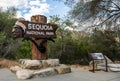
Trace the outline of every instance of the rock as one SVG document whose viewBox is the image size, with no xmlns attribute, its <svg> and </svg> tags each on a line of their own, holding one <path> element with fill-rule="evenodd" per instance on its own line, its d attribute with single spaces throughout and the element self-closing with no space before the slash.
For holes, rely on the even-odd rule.
<svg viewBox="0 0 120 81">
<path fill-rule="evenodd" d="M 41 60 L 36 60 L 24 59 L 20 59 L 19 61 L 20 63 L 22 68 L 29 69 L 39 69 L 48 67 L 52 67 L 59 66 L 59 59 L 55 59 Z"/>
<path fill-rule="evenodd" d="M 110 71 L 116 72 L 120 72 L 120 68 L 109 68 Z"/>
<path fill-rule="evenodd" d="M 120 64 L 108 64 L 108 67 L 113 68 L 120 68 Z"/>
<path fill-rule="evenodd" d="M 16 74 L 17 78 L 23 80 L 31 78 L 33 75 L 34 71 L 25 69 L 21 69 L 21 70 L 16 71 Z"/>
<path fill-rule="evenodd" d="M 22 64 L 24 64 L 25 60 L 31 60 L 29 59 L 19 59 L 19 63 Z"/>
<path fill-rule="evenodd" d="M 43 77 L 47 76 L 56 75 L 57 73 L 55 69 L 53 68 L 45 68 L 47 69 L 37 70 L 34 72 L 35 77 L 36 76 Z"/>
<path fill-rule="evenodd" d="M 48 64 L 46 60 L 42 60 L 42 62 L 43 68 L 47 68 L 48 66 Z"/>
<path fill-rule="evenodd" d="M 38 69 L 42 68 L 42 62 L 39 60 L 23 60 L 21 61 L 22 67 L 22 68 L 29 69 Z"/>
<path fill-rule="evenodd" d="M 58 74 L 62 74 L 69 73 L 71 72 L 71 68 L 67 66 L 59 66 L 61 67 L 57 67 L 55 68 L 58 73 Z"/>
<path fill-rule="evenodd" d="M 17 78 L 23 80 L 28 79 L 32 77 L 43 77 L 50 76 L 58 74 L 62 74 L 69 73 L 71 72 L 71 68 L 65 65 L 60 65 L 59 63 L 59 59 L 55 59 L 41 60 L 35 60 L 25 59 L 21 59 L 19 60 L 20 66 L 16 66 L 10 67 L 10 69 L 12 72 L 16 72 L 16 74 Z"/>
<path fill-rule="evenodd" d="M 48 66 L 52 67 L 59 66 L 59 59 L 48 59 L 47 61 L 46 59 Z"/>
<path fill-rule="evenodd" d="M 11 66 L 10 69 L 12 72 L 16 73 L 16 71 L 23 69 L 19 66 Z"/>
</svg>

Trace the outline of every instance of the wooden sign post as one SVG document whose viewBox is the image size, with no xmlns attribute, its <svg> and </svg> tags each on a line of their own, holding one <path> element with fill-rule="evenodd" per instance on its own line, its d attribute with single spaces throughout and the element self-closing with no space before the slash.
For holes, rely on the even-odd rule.
<svg viewBox="0 0 120 81">
<path fill-rule="evenodd" d="M 53 38 L 56 38 L 56 34 L 55 32 L 57 28 L 57 25 L 53 24 L 47 24 L 47 18 L 45 16 L 41 15 L 35 15 L 31 17 L 31 22 L 19 19 L 18 20 L 15 24 L 12 31 L 13 33 L 13 37 L 16 38 L 23 38 L 27 40 L 30 40 L 32 42 L 31 49 L 32 47 L 31 54 L 32 52 L 31 56 L 31 59 L 42 60 L 46 60 L 47 58 L 47 40 L 49 40 L 53 41 Z"/>
<path fill-rule="evenodd" d="M 47 50 L 43 53 L 40 52 L 36 47 L 34 43 L 32 43 L 32 48 L 31 52 L 32 54 L 31 59 L 43 60 L 47 59 Z M 31 17 L 31 22 L 42 23 L 47 23 L 47 18 L 45 16 L 41 15 L 36 15 Z M 37 44 L 41 44 L 39 43 L 44 39 L 37 39 L 33 38 L 33 39 Z M 47 48 L 47 43 L 48 42 L 44 43 L 44 47 Z"/>
</svg>

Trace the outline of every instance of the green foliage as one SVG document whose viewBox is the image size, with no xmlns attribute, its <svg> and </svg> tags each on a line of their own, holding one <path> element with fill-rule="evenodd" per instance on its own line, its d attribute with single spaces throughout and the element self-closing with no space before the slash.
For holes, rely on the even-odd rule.
<svg viewBox="0 0 120 81">
<path fill-rule="evenodd" d="M 0 57 L 3 58 L 13 58 L 16 50 L 17 50 L 18 46 L 19 46 L 16 41 L 14 41 L 12 37 L 12 33 L 11 30 L 12 32 L 12 27 L 14 24 L 16 20 L 13 15 L 14 14 L 10 14 L 13 13 L 12 7 L 11 10 L 10 8 L 8 13 L 8 11 L 4 11 L 4 13 L 1 9 L 0 14 L 0 51 L 1 49 L 0 53 Z M 15 14 L 15 11 L 14 12 Z"/>
<path fill-rule="evenodd" d="M 98 52 L 96 51 L 104 53 L 106 55 L 111 59 L 114 61 L 117 60 L 119 60 L 120 55 L 119 51 L 120 47 L 119 49 L 120 43 L 120 42 L 115 39 L 118 38 L 118 39 L 120 38 L 116 35 L 116 31 L 110 30 L 103 30 L 105 31 L 98 30 L 94 30 L 94 32 L 91 38 L 93 39 L 94 47 L 97 49 L 93 51 L 96 52 Z"/>
<path fill-rule="evenodd" d="M 91 60 L 89 54 L 89 53 L 94 52 L 101 52 L 106 55 L 111 59 L 114 61 L 119 59 L 120 55 L 119 48 L 120 50 L 120 42 L 117 42 L 115 39 L 117 35 L 118 37 L 119 29 L 118 31 L 108 30 L 102 31 L 104 30 L 95 29 L 92 33 L 88 34 L 84 32 L 71 31 L 67 30 L 64 29 L 64 26 L 68 25 L 71 27 L 72 24 L 71 23 L 69 24 L 69 20 L 67 20 L 63 22 L 64 24 L 61 23 L 59 26 L 63 26 L 62 28 L 58 28 L 57 33 L 57 38 L 55 39 L 55 43 L 53 43 L 49 42 L 48 45 L 48 54 L 49 58 L 59 58 L 61 63 L 70 64 L 81 64 L 86 65 L 84 64 L 89 64 L 90 60 Z M 67 22 L 68 22 L 67 24 L 64 23 Z"/>
<path fill-rule="evenodd" d="M 31 47 L 30 49 L 31 42 L 29 41 L 23 41 L 19 47 L 17 51 L 17 54 L 15 55 L 15 59 L 19 59 L 24 58 L 22 59 L 27 58 L 31 58 Z"/>
<path fill-rule="evenodd" d="M 3 44 L 5 40 L 6 37 L 4 33 L 2 32 L 0 32 L 0 44 Z"/>
<path fill-rule="evenodd" d="M 88 51 L 89 47 L 90 46 L 86 45 L 88 41 L 86 40 L 88 40 L 86 36 L 84 37 L 80 36 L 81 33 L 79 32 L 74 31 L 64 30 L 60 28 L 58 28 L 57 33 L 57 38 L 55 39 L 55 43 L 49 42 L 48 43 L 48 54 L 49 58 L 59 58 L 61 63 L 70 64 L 88 64 L 89 59 L 88 58 Z M 78 34 L 78 38 L 77 36 Z"/>
<path fill-rule="evenodd" d="M 16 20 L 18 19 L 14 18 L 16 15 L 16 10 L 13 8 L 8 8 L 8 10 L 3 12 L 4 11 L 0 11 L 0 51 L 1 49 L 0 54 L 0 58 L 4 58 L 15 59 L 26 58 L 30 58 L 30 42 L 25 41 L 23 42 L 22 43 L 22 39 L 18 38 L 20 39 L 16 39 L 14 40 L 12 36 L 12 29 L 14 25 Z"/>
<path fill-rule="evenodd" d="M 85 32 L 83 35 L 83 33 L 75 31 L 66 30 L 65 27 L 70 26 L 68 27 L 75 28 L 73 22 L 68 19 L 69 18 L 62 20 L 59 18 L 57 17 L 59 16 L 52 16 L 51 18 L 51 22 L 57 23 L 56 24 L 60 27 L 57 30 L 57 38 L 55 39 L 55 43 L 49 42 L 48 43 L 48 54 L 49 58 L 59 58 L 61 63 L 70 64 L 86 64 L 90 63 L 87 61 L 89 61 L 88 56 L 88 49 L 92 47 L 89 47 L 88 42 L 88 38 L 87 40 L 88 34 L 87 36 Z"/>
</svg>

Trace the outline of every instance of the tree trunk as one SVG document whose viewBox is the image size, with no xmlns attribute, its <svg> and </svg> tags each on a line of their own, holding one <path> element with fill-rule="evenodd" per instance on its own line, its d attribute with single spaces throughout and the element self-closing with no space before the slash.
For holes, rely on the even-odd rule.
<svg viewBox="0 0 120 81">
<path fill-rule="evenodd" d="M 32 44 L 31 48 L 32 46 L 32 50 L 31 53 L 32 51 L 31 59 L 32 59 L 35 60 L 33 59 L 38 60 L 43 60 L 47 59 L 47 50 L 43 53 L 41 53 L 35 45 L 33 42 Z M 31 17 L 31 22 L 42 23 L 47 23 L 47 18 L 45 16 L 41 15 L 36 15 Z M 32 38 L 39 46 L 40 42 L 44 39 L 37 38 Z M 47 49 L 47 42 L 42 45 Z"/>
</svg>

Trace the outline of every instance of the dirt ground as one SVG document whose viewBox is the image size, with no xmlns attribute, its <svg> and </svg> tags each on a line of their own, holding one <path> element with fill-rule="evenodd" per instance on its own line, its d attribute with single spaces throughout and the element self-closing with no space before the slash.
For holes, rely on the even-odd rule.
<svg viewBox="0 0 120 81">
<path fill-rule="evenodd" d="M 85 66 L 81 65 L 67 65 L 70 66 L 72 68 L 82 69 L 87 70 L 91 70 L 92 68 L 92 67 L 88 65 L 83 65 Z"/>
<path fill-rule="evenodd" d="M 6 59 L 0 58 L 0 68 L 8 68 L 12 66 L 18 65 L 20 64 L 16 61 Z"/>
</svg>

